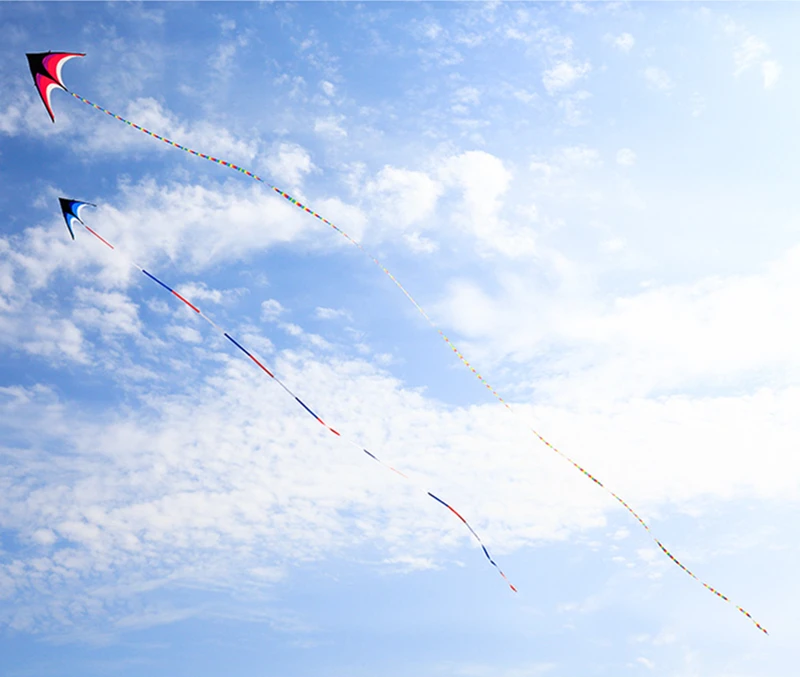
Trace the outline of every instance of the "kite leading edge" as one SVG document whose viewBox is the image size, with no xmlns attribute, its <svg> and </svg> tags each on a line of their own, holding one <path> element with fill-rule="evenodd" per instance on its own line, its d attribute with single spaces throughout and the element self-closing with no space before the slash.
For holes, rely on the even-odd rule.
<svg viewBox="0 0 800 677">
<path fill-rule="evenodd" d="M 299 208 L 332 228 L 364 253 L 387 275 L 441 337 L 460 360 L 479 380 L 512 414 L 517 414 L 494 388 L 484 379 L 404 287 L 380 261 L 367 251 L 362 245 L 333 223 L 276 186 L 250 171 L 227 161 L 199 152 L 153 132 L 130 121 L 67 89 L 60 80 L 60 68 L 68 59 L 85 54 L 48 52 L 41 54 L 27 54 L 34 80 L 49 114 L 55 120 L 49 104 L 50 89 L 55 86 L 60 87 L 82 102 L 158 140 L 190 154 L 240 172 L 263 184 Z M 554 446 L 533 428 L 526 424 L 526 428 L 547 447 L 567 461 L 595 484 L 611 496 L 631 514 L 666 556 L 681 569 L 720 599 L 732 605 L 754 623 L 757 628 L 765 634 L 770 634 L 746 610 L 703 581 L 685 566 L 657 539 L 643 519 L 619 496 L 570 457 Z M 444 504 L 466 523 L 457 512 L 431 494 L 432 498 Z M 484 549 L 492 565 L 497 566 Z M 241 349 L 252 359 L 249 353 L 236 344 Z M 231 337 L 225 334 L 227 338 L 235 343 Z M 173 293 L 178 294 L 159 282 Z M 39 74 L 44 69 L 44 75 Z M 99 236 L 88 228 L 94 235 Z"/>
</svg>

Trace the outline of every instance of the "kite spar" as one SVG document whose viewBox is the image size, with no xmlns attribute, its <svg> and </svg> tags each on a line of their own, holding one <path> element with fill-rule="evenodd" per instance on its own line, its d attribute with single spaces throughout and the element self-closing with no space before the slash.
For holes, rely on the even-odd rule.
<svg viewBox="0 0 800 677">
<path fill-rule="evenodd" d="M 490 554 L 484 543 L 478 534 L 461 514 L 452 506 L 431 492 L 423 488 L 416 482 L 402 472 L 380 459 L 374 454 L 343 435 L 325 422 L 255 355 L 246 348 L 236 339 L 211 319 L 197 306 L 135 262 L 129 261 L 131 265 L 182 302 L 220 333 L 247 357 L 264 373 L 272 379 L 301 407 L 332 434 L 359 450 L 384 467 L 407 480 L 423 491 L 432 499 L 446 508 L 459 519 L 477 541 L 487 559 L 509 586 L 512 591 L 517 592 L 517 588 L 511 583 Z M 78 217 L 78 211 L 87 206 L 97 206 L 93 204 L 71 199 L 59 198 L 62 212 L 73 239 L 75 239 L 71 224 L 78 222 L 90 233 L 112 251 L 117 249 Z"/>
<path fill-rule="evenodd" d="M 55 120 L 48 100 L 53 86 L 60 87 L 80 101 L 156 139 L 188 153 L 242 173 L 263 184 L 296 206 L 329 226 L 368 256 L 395 284 L 446 343 L 459 359 L 479 380 L 506 409 L 516 416 L 516 412 L 478 372 L 390 271 L 385 267 L 357 241 L 350 237 L 346 232 L 312 209 L 298 201 L 289 194 L 250 171 L 227 161 L 199 152 L 153 132 L 108 110 L 77 94 L 68 90 L 61 80 L 60 70 L 65 60 L 85 54 L 48 52 L 27 55 L 36 86 L 50 115 Z M 635 519 L 666 556 L 687 574 L 720 599 L 732 605 L 754 623 L 757 628 L 767 635 L 767 630 L 754 619 L 750 613 L 698 577 L 678 560 L 655 536 L 650 528 L 629 504 L 569 456 L 553 445 L 531 426 L 524 424 L 536 438 L 565 460 L 613 498 Z"/>
</svg>

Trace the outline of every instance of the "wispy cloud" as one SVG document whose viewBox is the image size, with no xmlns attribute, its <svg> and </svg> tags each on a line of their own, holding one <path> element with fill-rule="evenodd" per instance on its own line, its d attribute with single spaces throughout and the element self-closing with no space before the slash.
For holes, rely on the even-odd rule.
<svg viewBox="0 0 800 677">
<path fill-rule="evenodd" d="M 542 80 L 546 89 L 551 95 L 562 90 L 570 88 L 587 75 L 591 69 L 589 62 L 577 63 L 562 61 L 557 64 L 543 73 Z"/>
<path fill-rule="evenodd" d="M 644 70 L 643 74 L 648 86 L 652 89 L 664 92 L 668 92 L 674 88 L 674 82 L 670 76 L 664 69 L 654 66 L 650 66 Z"/>
<path fill-rule="evenodd" d="M 737 78 L 751 69 L 760 67 L 762 74 L 764 88 L 769 89 L 775 86 L 781 73 L 781 65 L 777 60 L 768 58 L 771 52 L 770 47 L 762 40 L 748 31 L 744 26 L 727 17 L 723 21 L 723 28 L 726 34 L 738 42 L 733 54 L 735 66 L 734 74 Z"/>
<path fill-rule="evenodd" d="M 628 148 L 623 148 L 617 151 L 616 158 L 617 163 L 623 166 L 633 166 L 636 162 L 637 157 L 635 152 Z"/>
<path fill-rule="evenodd" d="M 606 37 L 616 49 L 624 53 L 629 53 L 633 48 L 635 44 L 635 38 L 629 33 L 625 32 L 616 36 L 608 35 Z"/>
<path fill-rule="evenodd" d="M 324 118 L 318 118 L 314 124 L 314 131 L 319 134 L 325 136 L 340 137 L 344 137 L 348 136 L 346 129 L 341 125 L 345 118 L 342 116 L 329 116 Z"/>
<path fill-rule="evenodd" d="M 318 319 L 333 320 L 342 318 L 347 319 L 352 319 L 350 312 L 345 309 L 337 309 L 322 307 L 317 307 L 315 313 Z"/>
</svg>

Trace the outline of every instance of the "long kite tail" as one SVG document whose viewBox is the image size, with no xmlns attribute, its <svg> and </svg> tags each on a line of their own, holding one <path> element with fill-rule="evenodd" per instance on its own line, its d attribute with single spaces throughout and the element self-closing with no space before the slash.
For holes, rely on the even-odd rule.
<svg viewBox="0 0 800 677">
<path fill-rule="evenodd" d="M 228 332 L 217 324 L 198 307 L 189 300 L 135 262 L 130 261 L 131 265 L 151 280 L 176 297 L 227 339 L 260 369 L 264 373 L 272 379 L 300 406 L 318 422 L 331 433 L 362 452 L 387 469 L 404 478 L 455 515 L 465 526 L 477 542 L 491 565 L 495 567 L 512 591 L 517 592 L 517 588 L 512 584 L 491 556 L 482 539 L 465 518 L 450 505 L 443 500 L 424 488 L 405 474 L 382 460 L 374 454 L 347 437 L 326 423 L 278 377 L 269 369 L 259 359 Z M 74 222 L 79 222 L 90 233 L 110 249 L 117 249 L 99 234 L 76 217 Z M 66 201 L 73 203 L 78 201 Z"/>
<path fill-rule="evenodd" d="M 470 363 L 453 343 L 433 321 L 427 313 L 405 288 L 379 260 L 371 254 L 357 241 L 336 225 L 289 194 L 250 171 L 227 161 L 199 152 L 153 132 L 106 109 L 73 92 L 69 92 L 72 96 L 86 104 L 158 140 L 190 154 L 242 173 L 265 185 L 296 206 L 329 226 L 368 256 L 395 284 L 446 343 L 459 359 L 477 378 L 512 414 L 516 414 L 512 408 Z M 767 630 L 754 619 L 748 612 L 699 578 L 674 557 L 652 533 L 650 528 L 634 510 L 621 498 L 571 458 L 550 443 L 538 432 L 526 424 L 532 433 L 549 448 L 567 461 L 611 496 L 628 511 L 647 532 L 660 549 L 677 565 L 684 571 L 721 599 L 731 604 L 755 624 L 758 629 L 767 634 Z"/>
</svg>

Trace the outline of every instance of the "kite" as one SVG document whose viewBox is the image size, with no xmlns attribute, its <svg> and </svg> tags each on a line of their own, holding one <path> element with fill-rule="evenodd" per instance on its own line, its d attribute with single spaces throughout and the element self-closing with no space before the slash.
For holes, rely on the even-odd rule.
<svg viewBox="0 0 800 677">
<path fill-rule="evenodd" d="M 80 210 L 86 206 L 97 207 L 93 204 L 59 197 L 59 200 L 63 215 L 72 240 L 74 241 L 75 237 L 73 229 L 73 222 L 77 221 L 92 232 L 81 219 L 79 215 Z"/>
<path fill-rule="evenodd" d="M 28 53 L 27 56 L 31 73 L 38 92 L 53 123 L 55 123 L 55 117 L 51 105 L 50 99 L 53 88 L 60 88 L 68 92 L 61 79 L 61 69 L 66 62 L 73 58 L 86 56 L 82 53 L 61 53 L 48 52 L 44 53 Z"/>
<path fill-rule="evenodd" d="M 320 214 L 271 183 L 252 172 L 233 163 L 197 151 L 147 129 L 71 91 L 58 79 L 57 84 L 79 101 L 139 131 L 180 150 L 239 172 L 264 185 L 300 209 L 329 226 L 360 250 L 384 272 L 407 298 L 460 360 L 508 411 L 512 413 L 515 417 L 519 416 L 512 408 L 465 357 L 453 343 L 433 321 L 427 313 L 405 288 L 383 264 L 343 230 Z M 627 502 L 569 456 L 550 443 L 536 430 L 523 422 L 526 428 L 545 446 L 565 460 L 620 504 L 639 524 L 667 557 L 682 570 L 719 598 L 732 605 L 754 623 L 756 627 L 767 635 L 767 630 L 754 619 L 750 613 L 723 594 L 699 578 L 673 555 L 652 532 L 649 526 Z M 44 55 L 28 55 L 29 62 L 34 57 L 44 57 L 48 64 L 62 64 L 67 58 L 78 55 L 70 53 L 48 53 Z M 34 80 L 39 88 L 39 83 L 34 72 Z M 46 107 L 48 102 L 43 95 Z M 60 71 L 55 74 L 60 78 Z M 48 112 L 53 116 L 48 106 Z"/>
<path fill-rule="evenodd" d="M 264 373 L 272 379 L 299 405 L 329 432 L 348 443 L 384 467 L 402 477 L 423 490 L 431 498 L 446 508 L 461 521 L 478 543 L 487 559 L 509 586 L 512 591 L 517 592 L 517 588 L 511 583 L 490 554 L 482 539 L 465 518 L 451 505 L 431 492 L 421 487 L 408 476 L 382 460 L 374 454 L 348 438 L 325 422 L 256 356 L 246 348 L 236 339 L 211 319 L 189 300 L 135 262 L 130 261 L 131 265 L 182 302 L 220 333 L 260 369 Z M 64 198 L 59 198 L 63 215 L 69 227 L 72 220 L 77 220 L 90 233 L 112 250 L 117 250 L 112 244 L 78 218 L 74 211 L 84 206 L 97 206 L 95 204 Z M 75 239 L 70 226 L 70 235 Z"/>
</svg>

